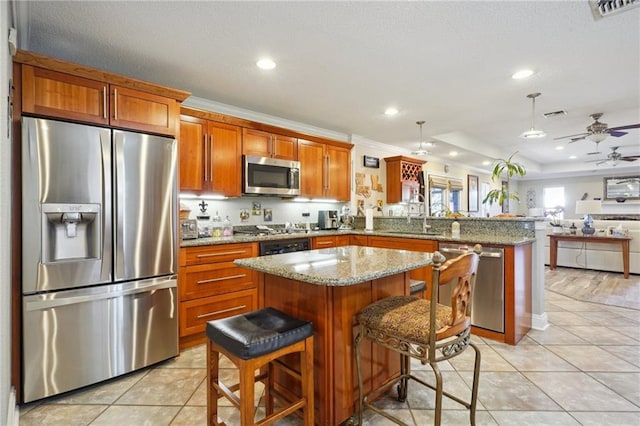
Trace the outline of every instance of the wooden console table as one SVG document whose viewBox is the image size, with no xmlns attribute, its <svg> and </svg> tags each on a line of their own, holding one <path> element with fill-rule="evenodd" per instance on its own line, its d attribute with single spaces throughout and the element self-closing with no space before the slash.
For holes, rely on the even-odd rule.
<svg viewBox="0 0 640 426">
<path fill-rule="evenodd" d="M 557 257 L 558 241 L 572 241 L 597 243 L 620 244 L 622 248 L 623 264 L 624 278 L 629 278 L 629 250 L 631 237 L 618 237 L 589 235 L 576 235 L 554 234 L 549 234 L 550 240 L 550 269 L 552 270 L 556 268 L 557 264 Z"/>
</svg>

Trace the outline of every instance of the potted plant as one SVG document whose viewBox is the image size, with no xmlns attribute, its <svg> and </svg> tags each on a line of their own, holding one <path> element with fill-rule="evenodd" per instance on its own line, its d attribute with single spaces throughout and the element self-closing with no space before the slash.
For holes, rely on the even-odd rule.
<svg viewBox="0 0 640 426">
<path fill-rule="evenodd" d="M 563 228 L 560 219 L 559 215 L 564 209 L 560 206 L 546 212 L 546 215 L 550 216 L 551 218 L 549 223 L 552 228 L 552 233 L 563 233 Z"/>
<path fill-rule="evenodd" d="M 489 206 L 495 203 L 502 205 L 505 200 L 513 199 L 519 201 L 518 193 L 508 191 L 510 179 L 515 175 L 524 176 L 526 175 L 526 168 L 521 164 L 513 161 L 513 157 L 517 154 L 517 151 L 506 159 L 499 159 L 495 161 L 491 176 L 491 182 L 500 182 L 504 173 L 506 179 L 507 185 L 500 188 L 489 191 L 481 203 L 485 204 L 489 202 Z"/>
</svg>

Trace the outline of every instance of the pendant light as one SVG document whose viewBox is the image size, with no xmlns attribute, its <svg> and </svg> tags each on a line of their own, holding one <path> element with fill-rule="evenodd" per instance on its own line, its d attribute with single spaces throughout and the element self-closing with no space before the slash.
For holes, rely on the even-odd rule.
<svg viewBox="0 0 640 426">
<path fill-rule="evenodd" d="M 530 94 L 526 97 L 532 99 L 532 115 L 531 128 L 520 135 L 521 138 L 528 139 L 534 139 L 546 137 L 546 133 L 544 131 L 535 129 L 535 98 L 541 95 L 541 93 L 536 93 L 538 92 Z"/>
<path fill-rule="evenodd" d="M 412 155 L 420 156 L 424 156 L 430 154 L 427 150 L 423 148 L 423 146 L 422 125 L 426 122 L 424 120 L 418 121 L 415 123 L 418 124 L 420 128 L 420 144 L 418 150 L 414 151 L 412 151 Z"/>
</svg>

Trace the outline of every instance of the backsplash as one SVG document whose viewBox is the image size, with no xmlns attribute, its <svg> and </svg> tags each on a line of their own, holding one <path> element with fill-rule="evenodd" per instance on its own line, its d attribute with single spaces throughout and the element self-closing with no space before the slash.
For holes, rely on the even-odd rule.
<svg viewBox="0 0 640 426">
<path fill-rule="evenodd" d="M 312 227 L 317 223 L 318 215 L 318 210 L 334 209 L 340 212 L 344 203 L 297 202 L 292 200 L 282 199 L 275 197 L 243 197 L 239 198 L 221 200 L 192 198 L 181 198 L 179 202 L 190 209 L 189 219 L 195 219 L 202 213 L 200 204 L 204 201 L 207 213 L 211 218 L 217 215 L 223 220 L 228 216 L 234 226 L 264 225 L 269 226 L 282 225 L 287 223 L 304 225 L 309 222 Z M 307 217 L 302 215 L 308 213 Z"/>
<path fill-rule="evenodd" d="M 535 237 L 535 219 L 524 219 L 518 218 L 514 219 L 480 218 L 443 218 L 427 217 L 426 224 L 431 227 L 427 231 L 446 235 L 450 235 L 452 222 L 457 221 L 460 225 L 460 231 L 461 235 L 469 234 L 482 235 L 492 235 L 508 237 Z M 374 217 L 374 231 L 394 231 L 417 232 L 422 231 L 423 223 L 423 217 L 412 217 L 408 222 L 407 217 Z M 365 225 L 365 217 L 357 216 L 354 221 L 354 229 L 364 229 Z"/>
</svg>

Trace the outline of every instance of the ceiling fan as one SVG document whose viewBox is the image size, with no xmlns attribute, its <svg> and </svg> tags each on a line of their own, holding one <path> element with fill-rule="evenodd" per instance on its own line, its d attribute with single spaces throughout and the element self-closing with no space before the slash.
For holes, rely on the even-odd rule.
<svg viewBox="0 0 640 426">
<path fill-rule="evenodd" d="M 604 113 L 596 113 L 589 116 L 595 121 L 586 128 L 587 132 L 578 134 L 554 138 L 556 140 L 570 138 L 569 144 L 583 139 L 587 139 L 597 143 L 601 142 L 608 136 L 619 137 L 628 133 L 620 130 L 640 128 L 640 123 L 638 124 L 627 125 L 609 128 L 607 124 L 599 121 L 603 114 Z"/>
<path fill-rule="evenodd" d="M 611 147 L 612 152 L 608 154 L 606 159 L 591 160 L 586 162 L 594 162 L 598 165 L 606 163 L 611 161 L 612 166 L 616 166 L 618 161 L 624 161 L 631 162 L 640 159 L 640 155 L 624 156 L 616 150 L 618 150 L 621 147 L 617 146 L 615 147 Z"/>
</svg>

